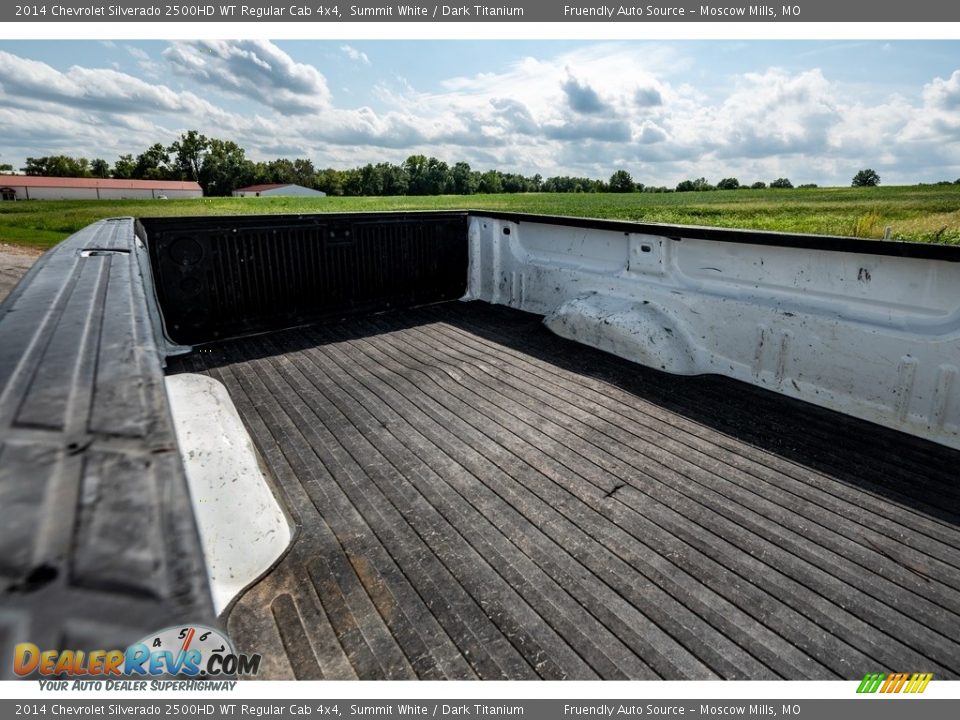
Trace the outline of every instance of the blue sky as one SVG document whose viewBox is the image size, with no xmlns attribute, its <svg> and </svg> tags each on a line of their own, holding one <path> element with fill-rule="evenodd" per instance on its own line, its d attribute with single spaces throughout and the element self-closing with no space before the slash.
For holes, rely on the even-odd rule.
<svg viewBox="0 0 960 720">
<path fill-rule="evenodd" d="M 65 153 L 113 160 L 121 153 L 136 154 L 154 142 L 169 143 L 188 128 L 241 143 L 252 158 L 309 157 L 319 167 L 348 167 L 385 160 L 397 162 L 416 152 L 451 161 L 466 160 L 476 169 L 496 168 L 540 175 L 571 174 L 605 178 L 622 167 L 643 183 L 672 185 L 684 178 L 735 176 L 746 182 L 788 176 L 796 183 L 846 184 L 859 167 L 878 169 L 885 183 L 932 181 L 960 177 L 960 41 L 475 41 L 47 41 L 0 41 L 0 161 L 20 167 L 28 156 Z"/>
</svg>

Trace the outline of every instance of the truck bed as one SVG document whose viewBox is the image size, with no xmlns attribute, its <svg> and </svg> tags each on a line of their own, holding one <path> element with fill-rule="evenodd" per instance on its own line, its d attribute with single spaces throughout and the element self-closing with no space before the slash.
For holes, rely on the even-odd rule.
<svg viewBox="0 0 960 720">
<path fill-rule="evenodd" d="M 227 628 L 238 649 L 263 654 L 260 678 L 474 678 L 859 679 L 868 671 L 927 671 L 944 678 L 960 676 L 960 522 L 957 477 L 960 452 L 725 378 L 669 376 L 553 335 L 535 315 L 482 303 L 451 302 L 210 344 L 169 362 L 168 373 L 202 372 L 226 385 L 298 529 L 290 551 L 228 610 Z"/>
</svg>

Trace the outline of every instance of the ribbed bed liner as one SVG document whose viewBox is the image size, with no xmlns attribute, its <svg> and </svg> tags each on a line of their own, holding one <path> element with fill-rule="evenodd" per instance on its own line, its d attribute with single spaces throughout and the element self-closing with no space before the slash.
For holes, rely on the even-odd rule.
<svg viewBox="0 0 960 720">
<path fill-rule="evenodd" d="M 171 362 L 170 372 L 205 372 L 225 383 L 300 528 L 292 549 L 267 576 L 245 593 L 229 613 L 228 630 L 239 648 L 264 655 L 261 678 L 419 678 L 860 679 L 867 671 L 926 671 L 943 678 L 960 675 L 960 484 L 960 453 L 726 379 L 665 375 L 553 336 L 534 315 L 479 303 L 450 303 L 220 343 Z"/>
</svg>

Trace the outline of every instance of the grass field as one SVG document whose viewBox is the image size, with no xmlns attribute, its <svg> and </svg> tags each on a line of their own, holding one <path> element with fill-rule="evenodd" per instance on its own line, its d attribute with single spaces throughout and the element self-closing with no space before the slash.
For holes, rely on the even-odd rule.
<svg viewBox="0 0 960 720">
<path fill-rule="evenodd" d="M 960 244 L 960 185 L 863 188 L 826 188 L 795 190 L 751 190 L 655 194 L 536 194 L 421 197 L 287 198 L 214 198 L 156 201 L 33 201 L 0 203 L 0 242 L 48 248 L 98 218 L 120 216 L 195 215 L 445 209 L 483 209 L 656 222 L 879 238 L 889 226 L 892 239 Z"/>
</svg>

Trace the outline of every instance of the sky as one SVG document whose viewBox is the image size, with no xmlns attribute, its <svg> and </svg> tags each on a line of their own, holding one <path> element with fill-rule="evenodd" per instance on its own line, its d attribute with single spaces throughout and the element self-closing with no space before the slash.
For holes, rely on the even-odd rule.
<svg viewBox="0 0 960 720">
<path fill-rule="evenodd" d="M 22 167 L 27 157 L 60 154 L 114 160 L 123 153 L 138 154 L 156 141 L 167 145 L 188 129 L 239 143 L 253 160 L 307 157 L 318 167 L 348 168 L 381 161 L 400 162 L 416 152 L 451 163 L 464 160 L 477 170 L 496 169 L 546 177 L 561 174 L 606 178 L 624 168 L 640 183 L 673 186 L 682 179 L 737 177 L 742 183 L 788 177 L 796 184 L 847 185 L 859 168 L 876 169 L 885 185 L 960 178 L 960 41 L 557 41 L 197 41 L 4 41 L 0 42 L 0 162 Z"/>
</svg>

